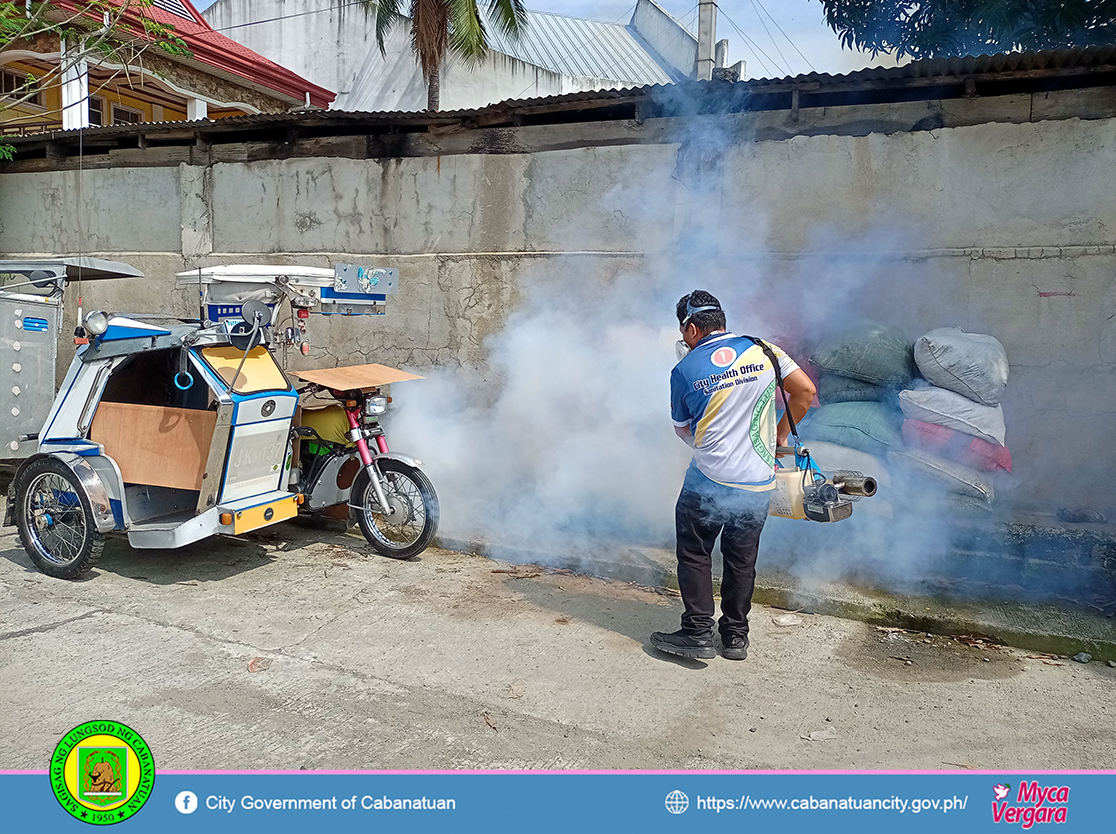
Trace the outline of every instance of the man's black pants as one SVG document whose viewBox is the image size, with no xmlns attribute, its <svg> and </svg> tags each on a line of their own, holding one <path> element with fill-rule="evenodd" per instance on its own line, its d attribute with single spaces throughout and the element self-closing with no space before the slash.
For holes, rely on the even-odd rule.
<svg viewBox="0 0 1116 834">
<path fill-rule="evenodd" d="M 759 540 L 767 516 L 770 498 L 768 493 L 756 493 L 724 487 L 725 494 L 706 495 L 683 488 L 676 506 L 678 581 L 685 609 L 682 618 L 682 631 L 697 636 L 712 636 L 715 612 L 712 573 L 712 551 L 716 538 L 720 533 L 723 564 L 721 615 L 718 626 L 722 639 L 748 635 L 748 615 L 754 590 Z"/>
</svg>

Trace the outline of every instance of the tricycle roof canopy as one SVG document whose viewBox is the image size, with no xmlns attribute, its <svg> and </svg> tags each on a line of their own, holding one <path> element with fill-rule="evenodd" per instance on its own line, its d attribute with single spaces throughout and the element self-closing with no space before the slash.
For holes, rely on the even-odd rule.
<svg viewBox="0 0 1116 834">
<path fill-rule="evenodd" d="M 200 283 L 207 284 L 218 282 L 253 283 L 273 283 L 279 276 L 284 276 L 295 282 L 318 286 L 333 286 L 336 270 L 330 268 L 278 265 L 219 265 L 185 271 L 176 274 L 178 287 L 186 287 Z"/>
<path fill-rule="evenodd" d="M 11 260 L 0 260 L 0 274 L 17 274 L 30 276 L 36 272 L 44 272 L 48 275 L 36 276 L 37 281 L 61 278 L 69 281 L 80 280 L 93 280 L 136 277 L 145 277 L 142 272 L 127 264 L 90 257 L 78 256 L 73 257 Z"/>
</svg>

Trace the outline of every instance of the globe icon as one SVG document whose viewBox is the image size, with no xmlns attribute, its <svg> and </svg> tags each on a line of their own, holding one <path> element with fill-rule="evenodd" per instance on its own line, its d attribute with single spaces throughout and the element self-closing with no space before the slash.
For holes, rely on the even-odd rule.
<svg viewBox="0 0 1116 834">
<path fill-rule="evenodd" d="M 673 814 L 680 814 L 686 811 L 689 803 L 688 796 L 680 790 L 673 790 L 666 796 L 665 803 L 666 809 Z"/>
</svg>

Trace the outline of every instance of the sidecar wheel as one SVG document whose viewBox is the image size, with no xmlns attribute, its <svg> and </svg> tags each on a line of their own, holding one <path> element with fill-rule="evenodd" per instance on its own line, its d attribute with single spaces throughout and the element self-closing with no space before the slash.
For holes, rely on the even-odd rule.
<svg viewBox="0 0 1116 834">
<path fill-rule="evenodd" d="M 386 458 L 376 462 L 387 499 L 396 511 L 390 515 L 385 515 L 379 506 L 368 473 L 363 468 L 352 485 L 351 503 L 360 507 L 356 512 L 362 533 L 374 549 L 382 555 L 399 559 L 411 558 L 426 549 L 436 533 L 439 516 L 439 503 L 432 484 L 422 471 L 394 459 Z"/>
<path fill-rule="evenodd" d="M 97 531 L 89 498 L 69 468 L 59 461 L 48 457 L 32 463 L 18 475 L 15 485 L 15 519 L 22 544 L 36 566 L 43 572 L 57 578 L 72 579 L 89 570 L 104 550 L 105 536 Z"/>
</svg>

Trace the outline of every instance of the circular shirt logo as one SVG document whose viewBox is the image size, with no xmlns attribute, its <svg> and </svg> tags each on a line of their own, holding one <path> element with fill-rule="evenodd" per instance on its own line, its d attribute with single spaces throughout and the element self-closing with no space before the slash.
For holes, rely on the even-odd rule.
<svg viewBox="0 0 1116 834">
<path fill-rule="evenodd" d="M 732 347 L 722 347 L 715 350 L 711 356 L 711 360 L 714 365 L 721 368 L 725 368 L 731 365 L 737 359 L 737 353 Z"/>
<path fill-rule="evenodd" d="M 139 734 L 127 726 L 115 721 L 89 721 L 70 730 L 57 745 L 51 759 L 49 774 L 54 795 L 66 811 L 81 821 L 98 825 L 114 824 L 129 818 L 140 810 L 151 794 L 155 773 L 152 753 Z"/>
</svg>

